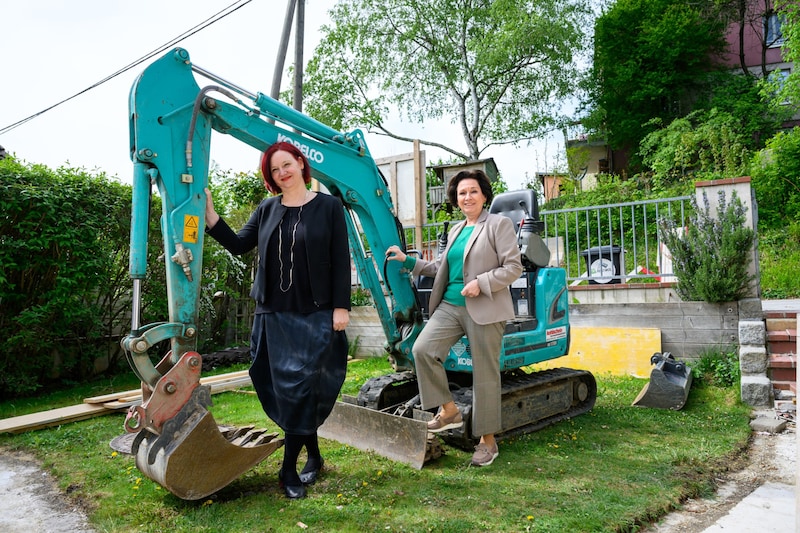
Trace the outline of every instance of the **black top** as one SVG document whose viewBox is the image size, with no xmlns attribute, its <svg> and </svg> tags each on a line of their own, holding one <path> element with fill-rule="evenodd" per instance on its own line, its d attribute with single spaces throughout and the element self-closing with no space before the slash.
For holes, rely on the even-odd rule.
<svg viewBox="0 0 800 533">
<path fill-rule="evenodd" d="M 350 256 L 343 207 L 338 198 L 325 194 L 319 193 L 301 209 L 282 206 L 280 195 L 263 200 L 247 222 L 236 234 L 222 218 L 207 233 L 233 254 L 240 255 L 258 247 L 259 263 L 250 295 L 257 303 L 257 311 L 274 310 L 293 310 L 305 312 L 338 308 L 350 309 Z M 283 290 L 289 286 L 288 269 L 291 262 L 290 244 L 298 213 L 301 217 L 295 234 L 294 257 L 294 267 L 291 285 L 287 293 L 281 292 L 280 255 L 276 255 L 279 234 L 278 230 L 284 218 L 288 224 L 284 224 L 282 260 L 284 264 Z M 299 308 L 286 309 L 288 295 L 288 300 L 301 304 Z M 301 287 L 297 293 L 289 295 L 292 290 L 304 285 L 309 288 L 306 294 Z M 303 296 L 310 299 L 300 303 L 298 298 Z"/>
</svg>

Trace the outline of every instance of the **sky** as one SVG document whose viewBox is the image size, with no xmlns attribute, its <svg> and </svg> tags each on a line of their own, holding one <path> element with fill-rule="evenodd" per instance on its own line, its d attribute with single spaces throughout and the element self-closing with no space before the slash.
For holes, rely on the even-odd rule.
<svg viewBox="0 0 800 533">
<path fill-rule="evenodd" d="M 176 44 L 188 50 L 195 64 L 251 92 L 269 94 L 288 0 L 136 0 L 28 0 L 3 3 L 0 14 L 3 24 L 0 40 L 2 55 L 0 73 L 0 130 L 38 113 L 64 100 L 69 100 L 0 135 L 0 145 L 24 162 L 44 164 L 51 168 L 66 166 L 104 173 L 130 184 L 133 170 L 129 155 L 128 95 L 135 78 L 166 50 L 97 86 L 93 86 L 150 53 L 232 5 L 242 5 L 226 17 Z M 518 149 L 510 146 L 488 148 L 481 157 L 492 157 L 510 189 L 521 188 L 539 172 L 551 170 L 563 151 L 563 137 L 559 133 Z M 211 165 L 236 172 L 253 172 L 258 168 L 258 151 L 225 135 L 212 136 Z M 431 139 L 464 150 L 459 129 L 448 122 L 405 124 L 392 117 L 386 123 L 406 136 Z M 311 58 L 320 38 L 319 27 L 330 22 L 328 13 L 337 0 L 306 0 L 304 60 Z M 412 152 L 412 144 L 365 132 L 368 147 L 374 159 Z M 449 157 L 446 151 L 423 146 L 428 165 Z M 292 35 L 284 71 L 293 63 L 294 34 Z M 284 75 L 281 90 L 291 87 L 291 79 Z"/>
</svg>

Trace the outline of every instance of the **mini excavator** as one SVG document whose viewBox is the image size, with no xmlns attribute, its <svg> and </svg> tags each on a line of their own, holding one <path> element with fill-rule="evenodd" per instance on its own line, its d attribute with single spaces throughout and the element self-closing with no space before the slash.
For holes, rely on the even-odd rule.
<svg viewBox="0 0 800 533">
<path fill-rule="evenodd" d="M 312 177 L 343 203 L 353 260 L 361 280 L 370 291 L 386 337 L 385 348 L 394 372 L 365 382 L 357 397 L 342 397 L 319 434 L 420 468 L 438 453 L 424 422 L 433 415 L 420 409 L 412 347 L 427 318 L 425 279 L 415 279 L 399 262 L 386 261 L 383 251 L 391 245 L 407 248 L 388 187 L 368 149 L 362 131 L 339 132 L 263 94 L 250 92 L 192 63 L 188 51 L 177 47 L 147 67 L 134 82 L 129 99 L 130 149 L 134 168 L 130 260 L 133 301 L 131 332 L 121 341 L 130 365 L 142 383 L 142 403 L 129 409 L 125 422 L 126 451 L 135 456 L 137 469 L 182 499 L 195 500 L 216 492 L 284 445 L 278 434 L 251 427 L 242 428 L 219 426 L 208 409 L 211 404 L 209 387 L 200 383 L 202 356 L 196 351 L 203 254 L 205 197 L 212 133 L 229 135 L 261 152 L 278 140 L 298 146 L 312 164 Z M 533 371 L 530 366 L 568 354 L 570 331 L 565 270 L 548 266 L 550 254 L 542 238 L 535 192 L 524 190 L 498 194 L 489 210 L 509 216 L 516 226 L 525 272 L 511 287 L 517 317 L 507 323 L 501 353 L 503 430 L 496 438 L 526 433 L 591 410 L 596 398 L 596 382 L 590 372 L 563 368 Z M 168 321 L 152 324 L 140 324 L 141 291 L 147 268 L 148 225 L 154 188 L 162 204 L 161 226 L 169 308 Z M 439 434 L 446 442 L 465 447 L 475 444 L 471 431 L 471 362 L 469 342 L 465 337 L 452 347 L 445 365 L 465 421 L 464 427 Z M 155 365 L 151 359 L 150 349 L 166 340 L 172 349 Z"/>
</svg>

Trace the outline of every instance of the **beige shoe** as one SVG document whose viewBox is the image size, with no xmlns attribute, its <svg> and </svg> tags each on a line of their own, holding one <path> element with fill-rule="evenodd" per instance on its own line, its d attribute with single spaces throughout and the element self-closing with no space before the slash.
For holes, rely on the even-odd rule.
<svg viewBox="0 0 800 533">
<path fill-rule="evenodd" d="M 434 419 L 427 423 L 427 428 L 429 432 L 435 433 L 451 429 L 455 429 L 461 427 L 463 423 L 461 412 L 457 410 L 456 414 L 451 417 L 445 418 L 441 411 L 435 415 Z"/>
<path fill-rule="evenodd" d="M 499 455 L 499 451 L 496 443 L 492 448 L 483 443 L 479 443 L 475 448 L 471 463 L 474 466 L 489 466 Z"/>
</svg>

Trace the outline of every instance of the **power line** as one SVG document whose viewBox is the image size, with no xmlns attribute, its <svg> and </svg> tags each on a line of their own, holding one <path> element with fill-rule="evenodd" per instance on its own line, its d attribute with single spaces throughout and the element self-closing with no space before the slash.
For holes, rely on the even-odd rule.
<svg viewBox="0 0 800 533">
<path fill-rule="evenodd" d="M 237 0 L 237 1 L 216 13 L 198 24 L 131 63 L 123 67 L 112 74 L 76 93 L 36 113 L 0 129 L 0 135 L 4 134 L 57 107 L 103 84 L 137 66 L 157 55 L 163 52 L 169 48 L 226 17 L 252 1 L 253 0 Z"/>
</svg>

